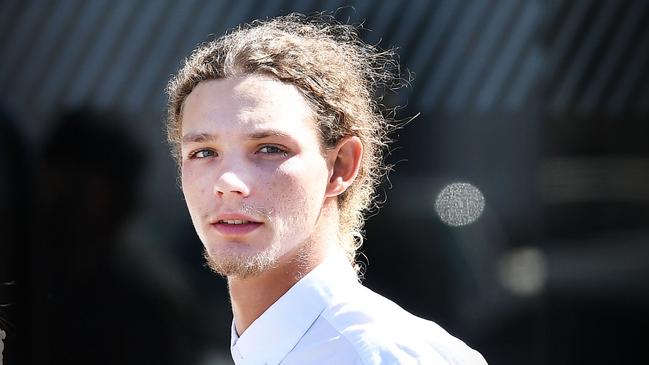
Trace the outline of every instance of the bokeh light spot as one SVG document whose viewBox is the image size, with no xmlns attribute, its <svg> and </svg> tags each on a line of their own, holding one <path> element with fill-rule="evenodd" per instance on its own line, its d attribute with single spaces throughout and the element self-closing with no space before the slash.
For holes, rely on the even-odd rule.
<svg viewBox="0 0 649 365">
<path fill-rule="evenodd" d="M 498 265 L 499 278 L 502 286 L 509 290 L 510 292 L 519 296 L 528 297 L 540 294 L 545 286 L 547 274 L 546 259 L 542 252 L 535 248 L 529 247 L 524 248 L 520 248 L 510 252 L 503 256 Z"/>
<path fill-rule="evenodd" d="M 451 226 L 464 226 L 472 223 L 480 217 L 485 207 L 485 199 L 481 191 L 471 184 L 462 182 L 450 184 L 444 187 L 437 196 L 435 202 L 435 210 L 442 221 Z"/>
</svg>

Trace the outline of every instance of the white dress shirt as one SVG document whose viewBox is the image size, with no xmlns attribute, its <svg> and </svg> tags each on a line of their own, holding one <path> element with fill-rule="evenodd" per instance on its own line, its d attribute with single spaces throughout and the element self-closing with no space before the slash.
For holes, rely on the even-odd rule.
<svg viewBox="0 0 649 365">
<path fill-rule="evenodd" d="M 433 322 L 412 315 L 394 303 L 360 284 L 353 269 L 342 252 L 336 252 L 300 280 L 250 325 L 239 338 L 233 321 L 232 327 L 231 353 L 236 365 L 275 365 L 334 364 L 338 365 L 355 364 L 424 364 L 483 365 L 487 363 L 480 354 Z"/>
</svg>

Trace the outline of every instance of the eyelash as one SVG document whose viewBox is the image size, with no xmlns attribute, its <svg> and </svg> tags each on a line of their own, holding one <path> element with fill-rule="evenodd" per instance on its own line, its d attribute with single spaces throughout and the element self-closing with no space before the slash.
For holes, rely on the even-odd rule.
<svg viewBox="0 0 649 365">
<path fill-rule="evenodd" d="M 275 155 L 280 154 L 284 156 L 288 156 L 288 151 L 278 146 L 274 145 L 262 145 L 256 152 L 267 155 Z M 200 149 L 190 153 L 188 157 L 190 159 L 201 159 L 211 157 L 218 155 L 216 152 L 210 149 Z M 202 153 L 210 153 L 213 155 L 200 157 L 198 155 Z M 269 149 L 274 152 L 262 152 L 263 149 Z"/>
<path fill-rule="evenodd" d="M 264 145 L 257 151 L 263 154 L 273 155 L 276 154 L 280 154 L 286 156 L 288 155 L 288 151 L 278 146 L 274 145 Z M 275 151 L 273 152 L 261 152 L 262 149 L 271 149 Z"/>
<path fill-rule="evenodd" d="M 201 149 L 194 151 L 189 154 L 189 159 L 193 159 L 197 158 L 199 159 L 206 158 L 209 156 L 199 157 L 197 155 L 203 152 L 209 152 L 214 154 L 215 156 L 216 154 L 216 152 L 212 150 L 208 149 Z"/>
</svg>

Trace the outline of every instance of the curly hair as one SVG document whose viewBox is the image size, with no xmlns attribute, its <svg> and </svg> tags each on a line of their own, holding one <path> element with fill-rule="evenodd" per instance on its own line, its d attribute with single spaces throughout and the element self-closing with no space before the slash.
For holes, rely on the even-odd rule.
<svg viewBox="0 0 649 365">
<path fill-rule="evenodd" d="M 375 207 L 375 189 L 389 168 L 384 164 L 384 156 L 393 125 L 382 103 L 383 92 L 403 85 L 398 60 L 394 50 L 383 50 L 362 41 L 355 26 L 340 23 L 331 16 L 309 16 L 293 13 L 288 15 L 241 25 L 218 39 L 199 45 L 185 61 L 183 65 L 167 86 L 168 99 L 167 133 L 174 157 L 180 167 L 181 159 L 179 155 L 181 138 L 183 104 L 187 97 L 201 81 L 259 74 L 269 75 L 281 81 L 294 85 L 309 104 L 314 113 L 323 151 L 335 147 L 344 137 L 357 136 L 363 144 L 363 154 L 357 179 L 338 199 L 339 215 L 339 241 L 351 262 L 355 262 L 357 250 L 362 243 L 361 231 L 366 213 Z"/>
</svg>

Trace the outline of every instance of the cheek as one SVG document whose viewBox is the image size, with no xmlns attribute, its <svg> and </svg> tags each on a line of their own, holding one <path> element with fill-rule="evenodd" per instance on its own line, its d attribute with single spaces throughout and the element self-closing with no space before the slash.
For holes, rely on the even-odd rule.
<svg viewBox="0 0 649 365">
<path fill-rule="evenodd" d="M 183 168 L 181 172 L 181 186 L 185 201 L 192 216 L 203 210 L 201 203 L 209 200 L 204 198 L 206 194 L 211 193 L 209 186 L 203 178 L 188 168 Z"/>
<path fill-rule="evenodd" d="M 322 170 L 314 167 L 308 168 L 304 165 L 299 166 L 287 164 L 276 171 L 276 178 L 271 180 L 275 182 L 270 189 L 269 196 L 273 197 L 275 211 L 282 213 L 288 223 L 294 227 L 298 227 L 305 224 L 310 225 L 315 222 L 323 202 L 327 176 L 326 167 Z"/>
</svg>

